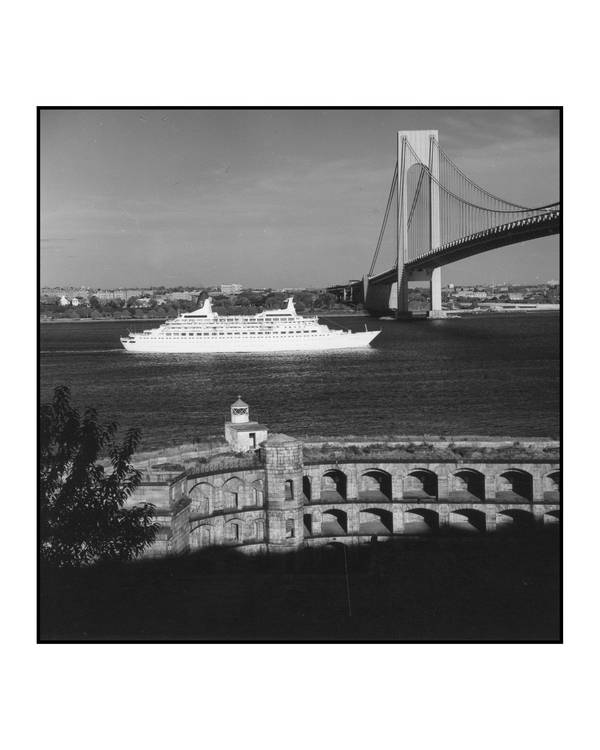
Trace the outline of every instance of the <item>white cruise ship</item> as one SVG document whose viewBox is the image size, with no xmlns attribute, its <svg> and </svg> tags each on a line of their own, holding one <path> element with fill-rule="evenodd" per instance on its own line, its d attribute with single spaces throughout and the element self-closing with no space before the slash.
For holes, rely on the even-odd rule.
<svg viewBox="0 0 600 750">
<path fill-rule="evenodd" d="M 255 315 L 239 316 L 221 316 L 212 311 L 211 298 L 207 298 L 201 308 L 193 312 L 180 314 L 177 318 L 168 321 L 156 328 L 132 333 L 120 339 L 125 349 L 132 352 L 177 353 L 302 351 L 354 348 L 368 346 L 380 331 L 353 332 L 349 330 L 333 330 L 318 322 L 317 317 L 303 317 L 296 313 L 292 298 L 286 299 L 287 305 L 284 309 L 266 310 Z"/>
</svg>

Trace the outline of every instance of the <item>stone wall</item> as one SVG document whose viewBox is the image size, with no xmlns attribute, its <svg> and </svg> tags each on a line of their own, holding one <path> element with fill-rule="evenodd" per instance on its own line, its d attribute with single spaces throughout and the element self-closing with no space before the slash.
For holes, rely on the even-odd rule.
<svg viewBox="0 0 600 750">
<path fill-rule="evenodd" d="M 269 548 L 273 550 L 295 548 L 302 544 L 303 537 L 302 520 L 302 508 L 304 501 L 302 479 L 303 475 L 302 442 L 284 435 L 272 435 L 261 448 L 261 457 L 265 465 L 267 538 Z"/>
<path fill-rule="evenodd" d="M 259 450 L 261 468 L 213 472 L 190 470 L 182 474 L 148 476 L 129 502 L 153 502 L 156 506 L 162 532 L 148 554 L 177 554 L 217 545 L 235 546 L 246 551 L 285 551 L 303 546 L 339 541 L 354 543 L 404 534 L 432 534 L 448 529 L 467 534 L 500 531 L 516 525 L 528 526 L 558 523 L 560 516 L 560 465 L 554 462 L 442 462 L 370 461 L 361 459 L 338 462 L 303 463 L 302 442 L 284 435 L 271 435 Z"/>
</svg>

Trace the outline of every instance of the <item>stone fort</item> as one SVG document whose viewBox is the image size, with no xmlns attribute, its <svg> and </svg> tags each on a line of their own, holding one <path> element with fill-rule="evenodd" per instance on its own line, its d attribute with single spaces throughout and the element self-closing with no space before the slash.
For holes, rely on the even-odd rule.
<svg viewBox="0 0 600 750">
<path fill-rule="evenodd" d="M 465 459 L 411 460 L 396 442 L 399 457 L 394 457 L 394 449 L 387 450 L 382 461 L 370 456 L 333 455 L 315 460 L 304 458 L 304 442 L 283 434 L 269 434 L 266 426 L 250 420 L 248 406 L 239 398 L 232 406 L 230 421 L 225 423 L 225 436 L 231 450 L 230 457 L 202 464 L 192 455 L 182 456 L 179 464 L 165 463 L 142 467 L 143 480 L 128 503 L 153 502 L 160 530 L 147 556 L 178 554 L 218 545 L 235 546 L 246 552 L 277 552 L 337 542 L 355 544 L 407 535 L 424 535 L 448 532 L 475 534 L 560 523 L 560 466 L 557 460 L 558 442 L 540 441 L 552 455 L 545 459 L 543 449 L 533 454 L 523 450 L 523 461 Z"/>
</svg>

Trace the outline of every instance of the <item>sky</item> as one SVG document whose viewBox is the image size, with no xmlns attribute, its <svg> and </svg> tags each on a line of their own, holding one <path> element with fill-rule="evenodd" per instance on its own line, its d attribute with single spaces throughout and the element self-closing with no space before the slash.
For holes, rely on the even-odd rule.
<svg viewBox="0 0 600 750">
<path fill-rule="evenodd" d="M 249 287 L 320 287 L 361 277 L 368 271 L 382 221 L 395 162 L 397 130 L 438 129 L 441 148 L 472 180 L 493 193 L 521 205 L 538 206 L 559 200 L 559 113 L 553 110 L 96 110 L 42 110 L 40 132 L 41 286 L 81 285 L 90 287 L 201 286 L 235 281 Z M 535 282 L 559 278 L 559 239 L 553 236 L 494 250 L 442 268 L 443 283 Z"/>
</svg>

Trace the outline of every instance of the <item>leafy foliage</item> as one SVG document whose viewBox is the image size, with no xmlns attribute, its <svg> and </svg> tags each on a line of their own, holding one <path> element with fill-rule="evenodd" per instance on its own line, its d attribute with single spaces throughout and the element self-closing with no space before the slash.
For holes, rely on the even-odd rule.
<svg viewBox="0 0 600 750">
<path fill-rule="evenodd" d="M 82 417 L 72 405 L 68 387 L 60 386 L 55 389 L 52 402 L 41 405 L 40 418 L 40 496 L 41 506 L 40 529 L 40 554 L 43 561 L 60 567 L 86 565 L 102 560 L 126 560 L 135 558 L 154 538 L 159 526 L 153 522 L 154 506 L 147 503 L 125 508 L 125 503 L 140 483 L 142 474 L 131 465 L 131 457 L 139 444 L 140 430 L 130 428 L 120 445 L 115 442 L 116 424 L 100 425 L 95 409 L 86 409 Z M 98 457 L 103 448 L 108 451 L 113 471 L 107 472 L 98 462 Z"/>
</svg>

